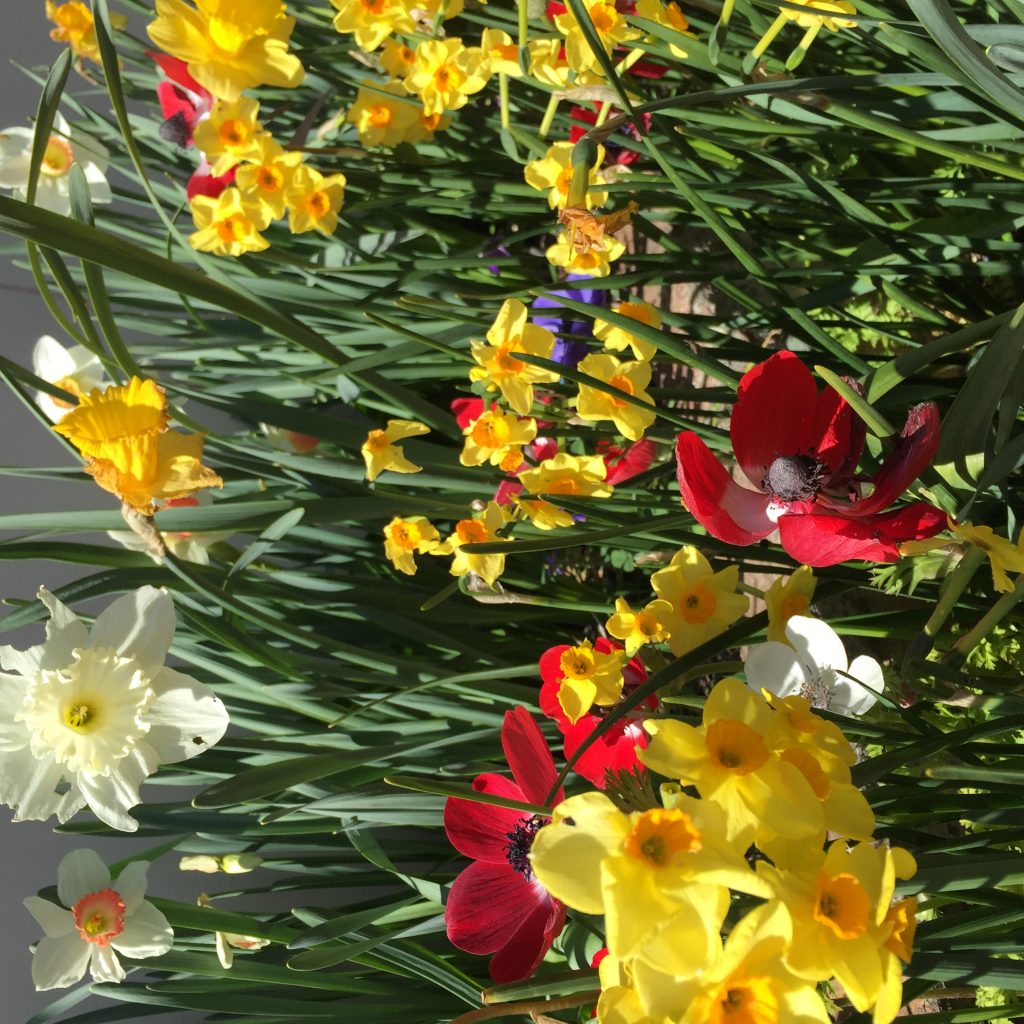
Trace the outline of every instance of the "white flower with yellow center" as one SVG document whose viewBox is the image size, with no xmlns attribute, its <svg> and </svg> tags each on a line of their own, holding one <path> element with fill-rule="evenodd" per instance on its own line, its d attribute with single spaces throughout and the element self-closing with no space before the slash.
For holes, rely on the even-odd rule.
<svg viewBox="0 0 1024 1024">
<path fill-rule="evenodd" d="M 100 360 L 84 346 L 76 345 L 67 349 L 51 336 L 45 335 L 38 339 L 32 354 L 33 372 L 43 380 L 77 397 L 103 386 L 106 382 Z M 57 422 L 72 408 L 72 404 L 42 392 L 36 392 L 35 402 L 51 422 Z"/>
<path fill-rule="evenodd" d="M 42 587 L 37 595 L 50 611 L 45 643 L 21 652 L 10 646 L 0 647 L 0 668 L 11 674 L 0 675 L 0 803 L 15 809 L 14 820 L 43 820 L 55 814 L 63 823 L 86 804 L 107 826 L 124 831 L 136 831 L 138 823 L 127 811 L 140 802 L 139 787 L 161 764 L 189 759 L 220 741 L 228 723 L 227 711 L 209 687 L 164 665 L 175 628 L 174 604 L 166 590 L 146 586 L 117 600 L 96 619 L 91 634 L 74 613 Z"/>
<path fill-rule="evenodd" d="M 41 164 L 35 199 L 36 205 L 65 216 L 70 213 L 70 187 L 68 175 L 73 164 L 78 163 L 85 176 L 93 204 L 112 202 L 111 190 L 104 173 L 108 163 L 108 151 L 97 141 L 74 132 L 62 116 L 57 113 Z M 24 199 L 27 194 L 34 131 L 27 127 L 16 126 L 0 130 L 0 188 L 13 189 L 15 198 Z"/>
<path fill-rule="evenodd" d="M 27 898 L 23 904 L 43 929 L 46 937 L 39 941 L 32 964 L 32 979 L 38 991 L 71 986 L 82 978 L 88 966 L 95 981 L 118 983 L 127 977 L 116 956 L 120 953 L 132 959 L 155 957 L 167 952 L 172 945 L 173 931 L 162 913 L 143 899 L 146 891 L 148 862 L 136 861 L 127 865 L 112 883 L 108 869 L 98 854 L 88 849 L 79 849 L 65 856 L 58 867 L 58 895 L 67 910 L 37 896 Z"/>
</svg>

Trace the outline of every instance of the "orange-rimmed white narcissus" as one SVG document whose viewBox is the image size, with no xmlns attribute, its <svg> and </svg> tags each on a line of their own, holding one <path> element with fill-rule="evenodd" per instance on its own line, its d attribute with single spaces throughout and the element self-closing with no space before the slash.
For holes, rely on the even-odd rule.
<svg viewBox="0 0 1024 1024">
<path fill-rule="evenodd" d="M 0 652 L 0 732 L 0 803 L 15 809 L 14 820 L 44 820 L 55 814 L 62 824 L 86 804 L 104 824 L 122 831 L 137 831 L 138 823 L 128 811 L 140 801 L 139 786 L 162 765 L 189 759 L 219 742 L 227 727 L 229 714 L 209 686 L 163 665 L 175 631 L 174 605 L 167 590 L 146 586 L 120 597 L 97 617 L 91 630 L 49 591 L 41 587 L 38 596 L 50 612 L 44 643 L 23 651 L 4 645 Z"/>
<path fill-rule="evenodd" d="M 37 946 L 32 965 L 32 979 L 38 991 L 67 987 L 81 979 L 88 968 L 95 981 L 119 983 L 127 976 L 118 959 L 118 953 L 135 960 L 159 956 L 167 952 L 172 945 L 173 932 L 164 915 L 154 906 L 143 899 L 146 891 L 148 862 L 135 861 L 127 865 L 113 881 L 103 859 L 91 849 L 78 849 L 65 856 L 58 867 L 58 896 L 64 908 L 36 896 L 28 897 L 23 903 L 46 934 Z"/>
</svg>

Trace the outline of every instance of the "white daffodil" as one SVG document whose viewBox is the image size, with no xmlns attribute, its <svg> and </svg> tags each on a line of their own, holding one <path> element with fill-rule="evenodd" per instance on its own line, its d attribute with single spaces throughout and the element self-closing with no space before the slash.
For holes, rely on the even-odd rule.
<svg viewBox="0 0 1024 1024">
<path fill-rule="evenodd" d="M 41 164 L 35 199 L 36 205 L 66 216 L 71 212 L 69 174 L 72 165 L 77 163 L 85 175 L 92 203 L 111 203 L 112 195 L 105 173 L 109 161 L 107 149 L 97 141 L 74 131 L 61 115 L 57 113 Z M 17 126 L 0 130 L 0 188 L 12 189 L 16 198 L 26 199 L 28 188 L 34 132 L 32 128 Z"/>
<path fill-rule="evenodd" d="M 104 861 L 91 849 L 79 849 L 65 856 L 58 867 L 58 895 L 67 910 L 37 896 L 26 898 L 24 904 L 46 935 L 37 946 L 32 965 L 32 978 L 38 991 L 71 986 L 82 978 L 88 966 L 95 981 L 120 983 L 126 976 L 116 954 L 138 959 L 160 956 L 171 948 L 173 931 L 162 913 L 143 899 L 146 891 L 148 863 L 136 860 L 125 867 L 113 883 Z"/>
<path fill-rule="evenodd" d="M 85 347 L 77 345 L 67 349 L 51 336 L 45 335 L 38 339 L 32 353 L 33 371 L 41 379 L 78 397 L 104 385 L 106 381 L 99 359 Z M 51 422 L 57 422 L 74 406 L 43 392 L 36 392 L 36 403 Z"/>
<path fill-rule="evenodd" d="M 139 787 L 161 764 L 189 759 L 217 743 L 225 732 L 229 715 L 209 687 L 164 665 L 175 627 L 174 603 L 165 590 L 145 586 L 118 599 L 96 618 L 91 633 L 76 615 L 43 587 L 37 595 L 50 611 L 45 643 L 22 652 L 10 646 L 0 647 L 0 668 L 9 674 L 0 674 L 0 802 L 16 810 L 14 820 L 43 820 L 55 814 L 62 823 L 86 805 L 107 825 L 123 831 L 136 831 L 138 823 L 127 811 L 140 802 Z"/>
<path fill-rule="evenodd" d="M 803 616 L 791 616 L 784 630 L 792 646 L 778 642 L 770 642 L 752 647 L 745 663 L 746 679 L 753 690 L 765 689 L 780 698 L 802 693 L 815 705 L 845 716 L 863 715 L 876 701 L 876 693 L 883 691 L 884 681 L 880 665 L 872 657 L 858 656 L 850 665 L 842 642 L 836 633 L 823 621 Z"/>
</svg>

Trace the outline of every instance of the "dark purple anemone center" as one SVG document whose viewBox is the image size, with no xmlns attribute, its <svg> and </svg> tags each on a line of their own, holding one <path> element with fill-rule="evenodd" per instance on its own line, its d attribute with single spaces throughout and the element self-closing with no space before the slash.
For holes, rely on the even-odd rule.
<svg viewBox="0 0 1024 1024">
<path fill-rule="evenodd" d="M 506 834 L 509 842 L 506 852 L 507 859 L 512 868 L 528 881 L 533 879 L 532 866 L 529 859 L 529 854 L 538 830 L 550 822 L 549 818 L 534 815 L 530 818 L 521 818 L 516 824 L 513 831 Z"/>
<path fill-rule="evenodd" d="M 778 456 L 770 466 L 761 486 L 777 499 L 788 502 L 814 500 L 821 488 L 821 483 L 827 468 L 813 457 L 804 455 Z"/>
</svg>

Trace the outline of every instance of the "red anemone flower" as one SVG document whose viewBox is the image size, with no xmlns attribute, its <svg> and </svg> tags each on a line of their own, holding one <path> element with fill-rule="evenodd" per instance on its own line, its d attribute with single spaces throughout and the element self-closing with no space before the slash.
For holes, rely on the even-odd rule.
<svg viewBox="0 0 1024 1024">
<path fill-rule="evenodd" d="M 939 413 L 933 401 L 912 407 L 896 444 L 877 473 L 865 482 L 871 489 L 864 496 L 854 474 L 864 446 L 865 426 L 845 400 L 829 387 L 819 394 L 812 374 L 793 353 L 782 351 L 748 371 L 742 378 L 729 430 L 737 462 L 755 490 L 738 485 L 698 435 L 688 431 L 678 435 L 676 451 L 678 478 L 683 504 L 712 535 L 731 544 L 749 545 L 779 529 L 782 546 L 796 561 L 819 568 L 855 558 L 875 562 L 896 562 L 901 542 L 933 536 L 946 526 L 946 514 L 923 501 L 885 511 L 931 462 L 939 442 Z"/>
<path fill-rule="evenodd" d="M 627 715 L 594 742 L 572 767 L 574 771 L 601 790 L 606 786 L 606 771 L 632 770 L 640 765 L 635 750 L 647 746 L 647 737 L 640 719 Z M 573 725 L 565 714 L 558 700 L 558 693 L 563 677 L 560 665 L 562 655 L 570 646 L 563 644 L 548 649 L 540 658 L 539 666 L 542 680 L 539 702 L 543 714 L 555 721 L 564 738 L 564 754 L 568 760 L 603 721 L 603 715 L 592 712 L 584 715 Z M 623 694 L 627 694 L 647 680 L 647 672 L 639 658 L 635 657 L 625 666 Z M 603 654 L 622 649 L 622 644 L 602 637 L 593 642 L 595 650 Z M 640 707 L 646 711 L 655 710 L 659 703 L 652 695 Z"/>
<path fill-rule="evenodd" d="M 444 822 L 448 839 L 457 850 L 474 861 L 453 882 L 446 905 L 445 916 L 449 941 L 464 951 L 480 955 L 494 954 L 489 967 L 491 978 L 498 984 L 524 979 L 534 971 L 565 924 L 566 906 L 549 895 L 532 870 L 528 856 L 537 831 L 551 819 L 516 810 L 452 798 L 445 805 Z M 525 708 L 518 707 L 506 713 L 502 730 L 502 745 L 515 781 L 494 773 L 481 774 L 472 782 L 475 792 L 542 806 L 557 778 L 554 760 L 540 729 Z M 560 788 L 552 801 L 557 804 L 565 798 Z"/>
<path fill-rule="evenodd" d="M 212 108 L 213 96 L 192 77 L 185 62 L 165 54 L 148 51 L 146 52 L 160 67 L 168 79 L 157 84 L 157 94 L 165 120 L 160 127 L 160 136 L 179 146 L 185 147 L 193 144 L 193 133 L 195 126 Z"/>
<path fill-rule="evenodd" d="M 231 168 L 221 176 L 213 175 L 210 166 L 204 157 L 196 170 L 190 177 L 186 187 L 187 198 L 191 201 L 195 196 L 200 195 L 216 198 L 235 182 L 236 167 Z"/>
<path fill-rule="evenodd" d="M 656 451 L 656 444 L 648 439 L 640 439 L 626 448 L 607 441 L 598 441 L 597 452 L 606 464 L 606 482 L 614 486 L 625 482 L 647 470 L 653 462 Z"/>
</svg>

